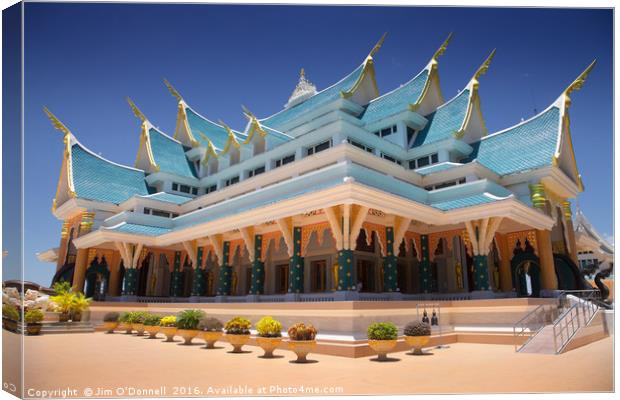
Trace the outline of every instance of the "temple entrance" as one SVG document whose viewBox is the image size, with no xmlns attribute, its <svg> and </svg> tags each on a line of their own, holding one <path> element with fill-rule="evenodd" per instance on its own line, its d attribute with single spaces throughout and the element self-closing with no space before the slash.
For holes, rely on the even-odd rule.
<svg viewBox="0 0 620 400">
<path fill-rule="evenodd" d="M 160 297 L 169 295 L 170 276 L 168 260 L 164 254 L 159 254 L 159 257 L 152 256 L 154 264 L 152 268 L 149 268 L 149 273 L 147 279 L 146 295 Z"/>
<path fill-rule="evenodd" d="M 327 262 L 323 258 L 323 260 L 310 261 L 310 288 L 311 292 L 322 292 L 326 291 L 327 287 Z"/>
<path fill-rule="evenodd" d="M 358 258 L 356 261 L 356 268 L 357 280 L 356 284 L 361 284 L 360 292 L 374 292 L 377 290 L 375 282 L 376 280 L 376 262 L 370 259 Z"/>
<path fill-rule="evenodd" d="M 148 278 L 151 272 L 154 257 L 153 253 L 149 252 L 144 258 L 138 270 L 138 275 L 137 290 L 136 292 L 138 296 L 146 296 L 148 288 Z"/>
<path fill-rule="evenodd" d="M 539 297 L 540 295 L 541 284 L 540 279 L 541 270 L 538 257 L 532 252 L 525 252 L 523 251 L 516 254 L 511 261 L 511 265 L 513 280 L 513 286 L 516 291 L 518 297 Z"/>
<path fill-rule="evenodd" d="M 87 298 L 92 298 L 96 301 L 100 301 L 104 300 L 108 290 L 109 275 L 110 275 L 105 257 L 102 257 L 100 262 L 97 256 L 94 258 L 86 272 L 86 282 L 85 294 Z"/>
<path fill-rule="evenodd" d="M 283 294 L 287 293 L 289 284 L 289 264 L 279 264 L 274 267 L 275 273 L 275 285 L 274 292 L 277 294 Z"/>
<path fill-rule="evenodd" d="M 579 268 L 573 261 L 571 258 L 563 254 L 554 254 L 554 267 L 558 282 L 558 290 L 575 290 L 582 289 L 581 278 Z"/>
</svg>

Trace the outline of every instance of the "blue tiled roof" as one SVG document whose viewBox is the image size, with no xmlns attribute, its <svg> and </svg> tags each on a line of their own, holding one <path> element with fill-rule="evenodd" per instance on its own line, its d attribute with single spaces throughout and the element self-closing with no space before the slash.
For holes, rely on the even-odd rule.
<svg viewBox="0 0 620 400">
<path fill-rule="evenodd" d="M 407 110 L 409 104 L 414 104 L 418 101 L 428 79 L 428 70 L 424 70 L 411 80 L 397 89 L 378 98 L 370 102 L 361 116 L 361 120 L 367 125 L 400 112 Z"/>
<path fill-rule="evenodd" d="M 185 108 L 187 119 L 194 138 L 200 142 L 202 146 L 207 146 L 207 142 L 202 137 L 201 133 L 207 136 L 217 150 L 223 150 L 228 141 L 228 132 L 224 127 L 209 120 L 201 116 L 188 107 Z M 239 141 L 245 140 L 245 135 L 235 131 L 233 132 Z"/>
<path fill-rule="evenodd" d="M 431 143 L 446 139 L 450 137 L 461 128 L 466 115 L 469 102 L 470 89 L 465 89 L 455 97 L 448 102 L 437 108 L 438 109 L 427 117 L 429 121 L 423 130 L 418 133 L 414 142 L 413 147 Z"/>
<path fill-rule="evenodd" d="M 160 167 L 160 171 L 174 174 L 185 177 L 197 177 L 194 168 L 187 158 L 182 144 L 176 141 L 153 128 L 150 128 L 149 132 L 151 148 L 155 162 Z"/>
<path fill-rule="evenodd" d="M 278 129 L 283 125 L 290 121 L 295 119 L 305 113 L 337 99 L 340 97 L 340 92 L 348 90 L 351 88 L 360 76 L 364 68 L 364 64 L 362 64 L 351 73 L 334 85 L 321 91 L 304 101 L 296 105 L 281 111 L 267 118 L 260 121 L 262 125 L 266 125 L 273 128 Z"/>
<path fill-rule="evenodd" d="M 160 201 L 172 203 L 177 204 L 182 204 L 188 201 L 192 200 L 192 198 L 184 196 L 163 192 L 159 192 L 154 194 L 146 196 L 140 196 L 142 197 Z"/>
<path fill-rule="evenodd" d="M 169 228 L 165 228 L 153 226 L 144 225 L 128 223 L 124 223 L 112 229 L 107 229 L 113 231 L 127 233 L 142 235 L 151 236 L 158 236 L 169 232 L 172 230 Z"/>
<path fill-rule="evenodd" d="M 431 206 L 438 209 L 445 211 L 454 209 L 467 207 L 493 202 L 498 200 L 497 198 L 491 197 L 484 194 L 476 194 L 451 200 L 432 203 Z"/>
<path fill-rule="evenodd" d="M 426 167 L 420 168 L 416 170 L 415 171 L 420 174 L 425 176 L 430 174 L 454 168 L 463 165 L 463 164 L 445 162 Z"/>
<path fill-rule="evenodd" d="M 479 163 L 485 166 L 500 175 L 506 175 L 551 165 L 553 156 L 556 148 L 560 126 L 560 110 L 555 105 L 547 110 L 527 121 L 506 130 L 486 137 L 472 144 L 474 150 L 466 161 L 477 159 Z"/>
<path fill-rule="evenodd" d="M 261 126 L 261 127 L 266 133 L 274 138 L 278 141 L 279 141 L 283 143 L 289 141 L 293 139 L 292 137 L 281 132 L 271 128 L 267 126 Z"/>
<path fill-rule="evenodd" d="M 118 165 L 99 157 L 88 151 L 79 144 L 73 144 L 71 151 L 71 155 L 73 182 L 77 196 L 80 198 L 104 202 L 119 204 L 133 196 L 148 194 L 144 171 L 129 168 Z"/>
</svg>

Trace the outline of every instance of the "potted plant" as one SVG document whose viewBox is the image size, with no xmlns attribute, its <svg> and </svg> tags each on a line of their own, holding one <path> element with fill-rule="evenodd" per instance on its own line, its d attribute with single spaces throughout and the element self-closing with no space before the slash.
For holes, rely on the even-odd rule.
<svg viewBox="0 0 620 400">
<path fill-rule="evenodd" d="M 200 322 L 205 316 L 204 311 L 195 309 L 182 310 L 178 315 L 176 322 L 177 330 L 177 334 L 184 339 L 184 345 L 188 345 L 191 344 L 192 339 L 198 335 L 199 331 L 198 326 Z"/>
<path fill-rule="evenodd" d="M 430 340 L 431 330 L 431 326 L 427 323 L 422 322 L 418 321 L 414 321 L 407 324 L 404 330 L 405 340 L 408 346 L 410 346 L 413 350 L 411 354 L 418 355 L 423 355 L 422 348 L 428 344 Z"/>
<path fill-rule="evenodd" d="M 153 314 L 150 314 L 145 317 L 143 324 L 144 324 L 144 329 L 149 335 L 148 339 L 155 339 L 157 334 L 160 330 L 160 326 L 161 316 Z"/>
<path fill-rule="evenodd" d="M 44 313 L 39 309 L 30 309 L 25 313 L 24 318 L 26 324 L 26 331 L 28 335 L 39 335 L 42 327 L 41 321 L 42 322 L 44 318 Z"/>
<path fill-rule="evenodd" d="M 120 314 L 119 320 L 119 324 L 118 328 L 121 330 L 125 330 L 126 335 L 127 334 L 131 334 L 132 332 L 132 325 L 131 321 L 132 317 L 132 313 L 130 312 L 124 312 Z"/>
<path fill-rule="evenodd" d="M 108 312 L 103 316 L 104 328 L 106 329 L 106 333 L 112 334 L 119 324 L 119 313 L 115 312 Z"/>
<path fill-rule="evenodd" d="M 198 328 L 202 331 L 201 336 L 205 340 L 206 344 L 206 348 L 211 349 L 215 348 L 215 343 L 220 340 L 223 334 L 223 326 L 222 322 L 215 318 L 209 317 L 211 318 L 205 318 L 200 321 Z"/>
<path fill-rule="evenodd" d="M 388 322 L 380 322 L 378 323 L 373 323 L 368 327 L 367 332 L 369 346 L 378 354 L 378 361 L 388 361 L 387 354 L 397 345 L 398 329 L 395 324 Z"/>
<path fill-rule="evenodd" d="M 288 328 L 288 333 L 289 339 L 288 343 L 290 348 L 294 351 L 297 357 L 296 363 L 304 363 L 308 362 L 306 357 L 316 346 L 316 339 L 317 330 L 311 325 L 306 325 L 302 323 L 297 323 Z"/>
<path fill-rule="evenodd" d="M 148 312 L 142 311 L 135 311 L 137 312 L 133 312 L 132 317 L 130 318 L 132 325 L 132 329 L 136 331 L 138 337 L 139 336 L 143 336 L 144 334 L 145 328 L 144 323 L 145 319 L 149 314 Z"/>
<path fill-rule="evenodd" d="M 16 308 L 11 305 L 7 304 L 3 304 L 2 311 L 3 324 L 3 328 L 12 332 L 17 332 L 17 323 L 20 318 L 20 314 L 17 308 Z"/>
<path fill-rule="evenodd" d="M 59 313 L 59 322 L 67 322 L 70 318 L 75 296 L 75 294 L 69 291 L 65 291 L 53 296 L 51 296 L 50 299 L 56 306 Z"/>
<path fill-rule="evenodd" d="M 244 345 L 249 341 L 250 337 L 250 333 L 251 323 L 248 319 L 241 317 L 234 317 L 226 323 L 224 328 L 226 333 L 226 336 L 229 342 L 233 347 L 232 353 L 241 353 L 243 345 Z"/>
<path fill-rule="evenodd" d="M 280 344 L 282 340 L 282 324 L 270 316 L 265 316 L 258 321 L 256 325 L 258 336 L 256 339 L 259 345 L 264 351 L 263 358 L 273 358 L 273 352 Z"/>
<path fill-rule="evenodd" d="M 165 342 L 172 342 L 177 330 L 176 323 L 176 316 L 172 315 L 166 316 L 161 318 L 160 323 L 160 330 L 166 337 Z"/>
<path fill-rule="evenodd" d="M 73 322 L 80 322 L 82 318 L 82 315 L 84 311 L 88 310 L 90 304 L 93 299 L 86 298 L 84 294 L 80 293 L 74 294 L 72 292 L 72 299 L 69 308 L 70 315 Z"/>
</svg>

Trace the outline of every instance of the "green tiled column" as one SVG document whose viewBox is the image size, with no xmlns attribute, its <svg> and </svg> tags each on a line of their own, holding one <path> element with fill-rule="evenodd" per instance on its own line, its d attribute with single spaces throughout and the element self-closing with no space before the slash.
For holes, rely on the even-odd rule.
<svg viewBox="0 0 620 400">
<path fill-rule="evenodd" d="M 290 260 L 289 265 L 289 293 L 302 293 L 304 289 L 304 260 L 301 256 L 301 238 L 302 234 L 301 227 L 293 227 L 293 255 Z"/>
<path fill-rule="evenodd" d="M 429 253 L 429 244 L 428 235 L 421 235 L 421 259 L 419 275 L 420 277 L 420 289 L 421 293 L 427 293 L 431 292 L 432 288 L 431 267 Z"/>
<path fill-rule="evenodd" d="M 191 296 L 204 296 L 205 292 L 205 287 L 203 270 L 200 267 L 202 263 L 203 254 L 204 248 L 200 246 L 197 250 L 197 264 L 194 268 L 193 280 L 192 291 Z"/>
<path fill-rule="evenodd" d="M 488 274 L 488 264 L 487 255 L 475 255 L 473 258 L 473 268 L 474 286 L 474 290 L 484 291 L 489 289 Z"/>
<path fill-rule="evenodd" d="M 232 268 L 228 265 L 230 246 L 230 242 L 224 240 L 223 245 L 223 260 L 219 260 L 220 262 L 220 269 L 217 289 L 216 294 L 222 296 L 230 295 L 231 291 L 232 281 Z"/>
<path fill-rule="evenodd" d="M 386 243 L 385 256 L 383 259 L 383 292 L 394 292 L 398 291 L 398 279 L 397 258 L 394 252 L 394 229 L 391 227 L 386 227 Z"/>
<path fill-rule="evenodd" d="M 338 250 L 338 275 L 337 290 L 341 291 L 342 290 L 356 290 L 357 288 L 355 283 L 353 279 L 353 250 Z"/>
<path fill-rule="evenodd" d="M 261 252 L 262 248 L 262 235 L 255 235 L 254 248 L 255 256 L 254 260 L 252 264 L 251 280 L 250 294 L 258 295 L 264 293 L 264 275 L 265 277 L 264 265 Z"/>
<path fill-rule="evenodd" d="M 173 271 L 171 275 L 170 290 L 170 296 L 175 297 L 180 297 L 182 293 L 183 288 L 182 287 L 183 282 L 182 281 L 182 274 L 180 270 L 181 258 L 181 252 L 177 251 L 174 255 Z"/>
<path fill-rule="evenodd" d="M 126 295 L 135 296 L 137 293 L 137 281 L 138 273 L 137 269 L 133 268 L 125 269 L 123 285 L 122 295 Z"/>
</svg>

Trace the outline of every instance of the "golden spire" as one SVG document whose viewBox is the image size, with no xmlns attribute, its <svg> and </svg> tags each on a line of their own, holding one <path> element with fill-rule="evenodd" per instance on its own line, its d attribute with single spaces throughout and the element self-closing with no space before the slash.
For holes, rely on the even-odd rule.
<svg viewBox="0 0 620 400">
<path fill-rule="evenodd" d="M 477 81 L 478 80 L 480 76 L 484 75 L 487 71 L 489 67 L 491 62 L 493 59 L 497 49 L 493 49 L 489 56 L 486 59 L 476 71 L 472 78 L 472 80 L 473 80 Z"/>
<path fill-rule="evenodd" d="M 180 94 L 170 83 L 166 78 L 164 78 L 164 82 L 166 86 L 172 95 L 179 101 L 183 100 L 181 95 Z"/>
<path fill-rule="evenodd" d="M 378 52 L 382 46 L 387 35 L 387 32 L 385 32 L 369 53 L 368 58 L 372 58 Z"/>
<path fill-rule="evenodd" d="M 257 121 L 257 120 L 256 116 L 245 106 L 243 105 L 241 106 L 244 114 L 250 121 Z M 302 75 L 303 73 L 303 67 L 302 69 Z"/>
<path fill-rule="evenodd" d="M 432 60 L 437 61 L 439 57 L 443 55 L 454 33 L 450 32 L 448 36 L 437 50 L 432 57 Z"/>
<path fill-rule="evenodd" d="M 66 137 L 70 135 L 71 135 L 71 133 L 69 129 L 46 107 L 44 107 L 43 110 L 47 116 L 50 120 L 54 128 L 63 132 L 64 136 Z"/>
<path fill-rule="evenodd" d="M 568 97 L 572 91 L 580 90 L 588 76 L 596 64 L 596 60 L 594 60 L 572 83 L 565 89 L 563 93 Z"/>
<path fill-rule="evenodd" d="M 236 138 L 231 128 L 225 123 L 221 120 L 218 120 L 219 124 L 227 131 L 229 137 L 236 140 Z"/>
<path fill-rule="evenodd" d="M 145 116 L 135 104 L 128 96 L 126 99 L 131 108 L 134 115 L 144 123 L 147 119 Z"/>
<path fill-rule="evenodd" d="M 300 79 L 305 78 L 305 71 L 303 67 L 302 67 L 300 71 Z"/>
</svg>

